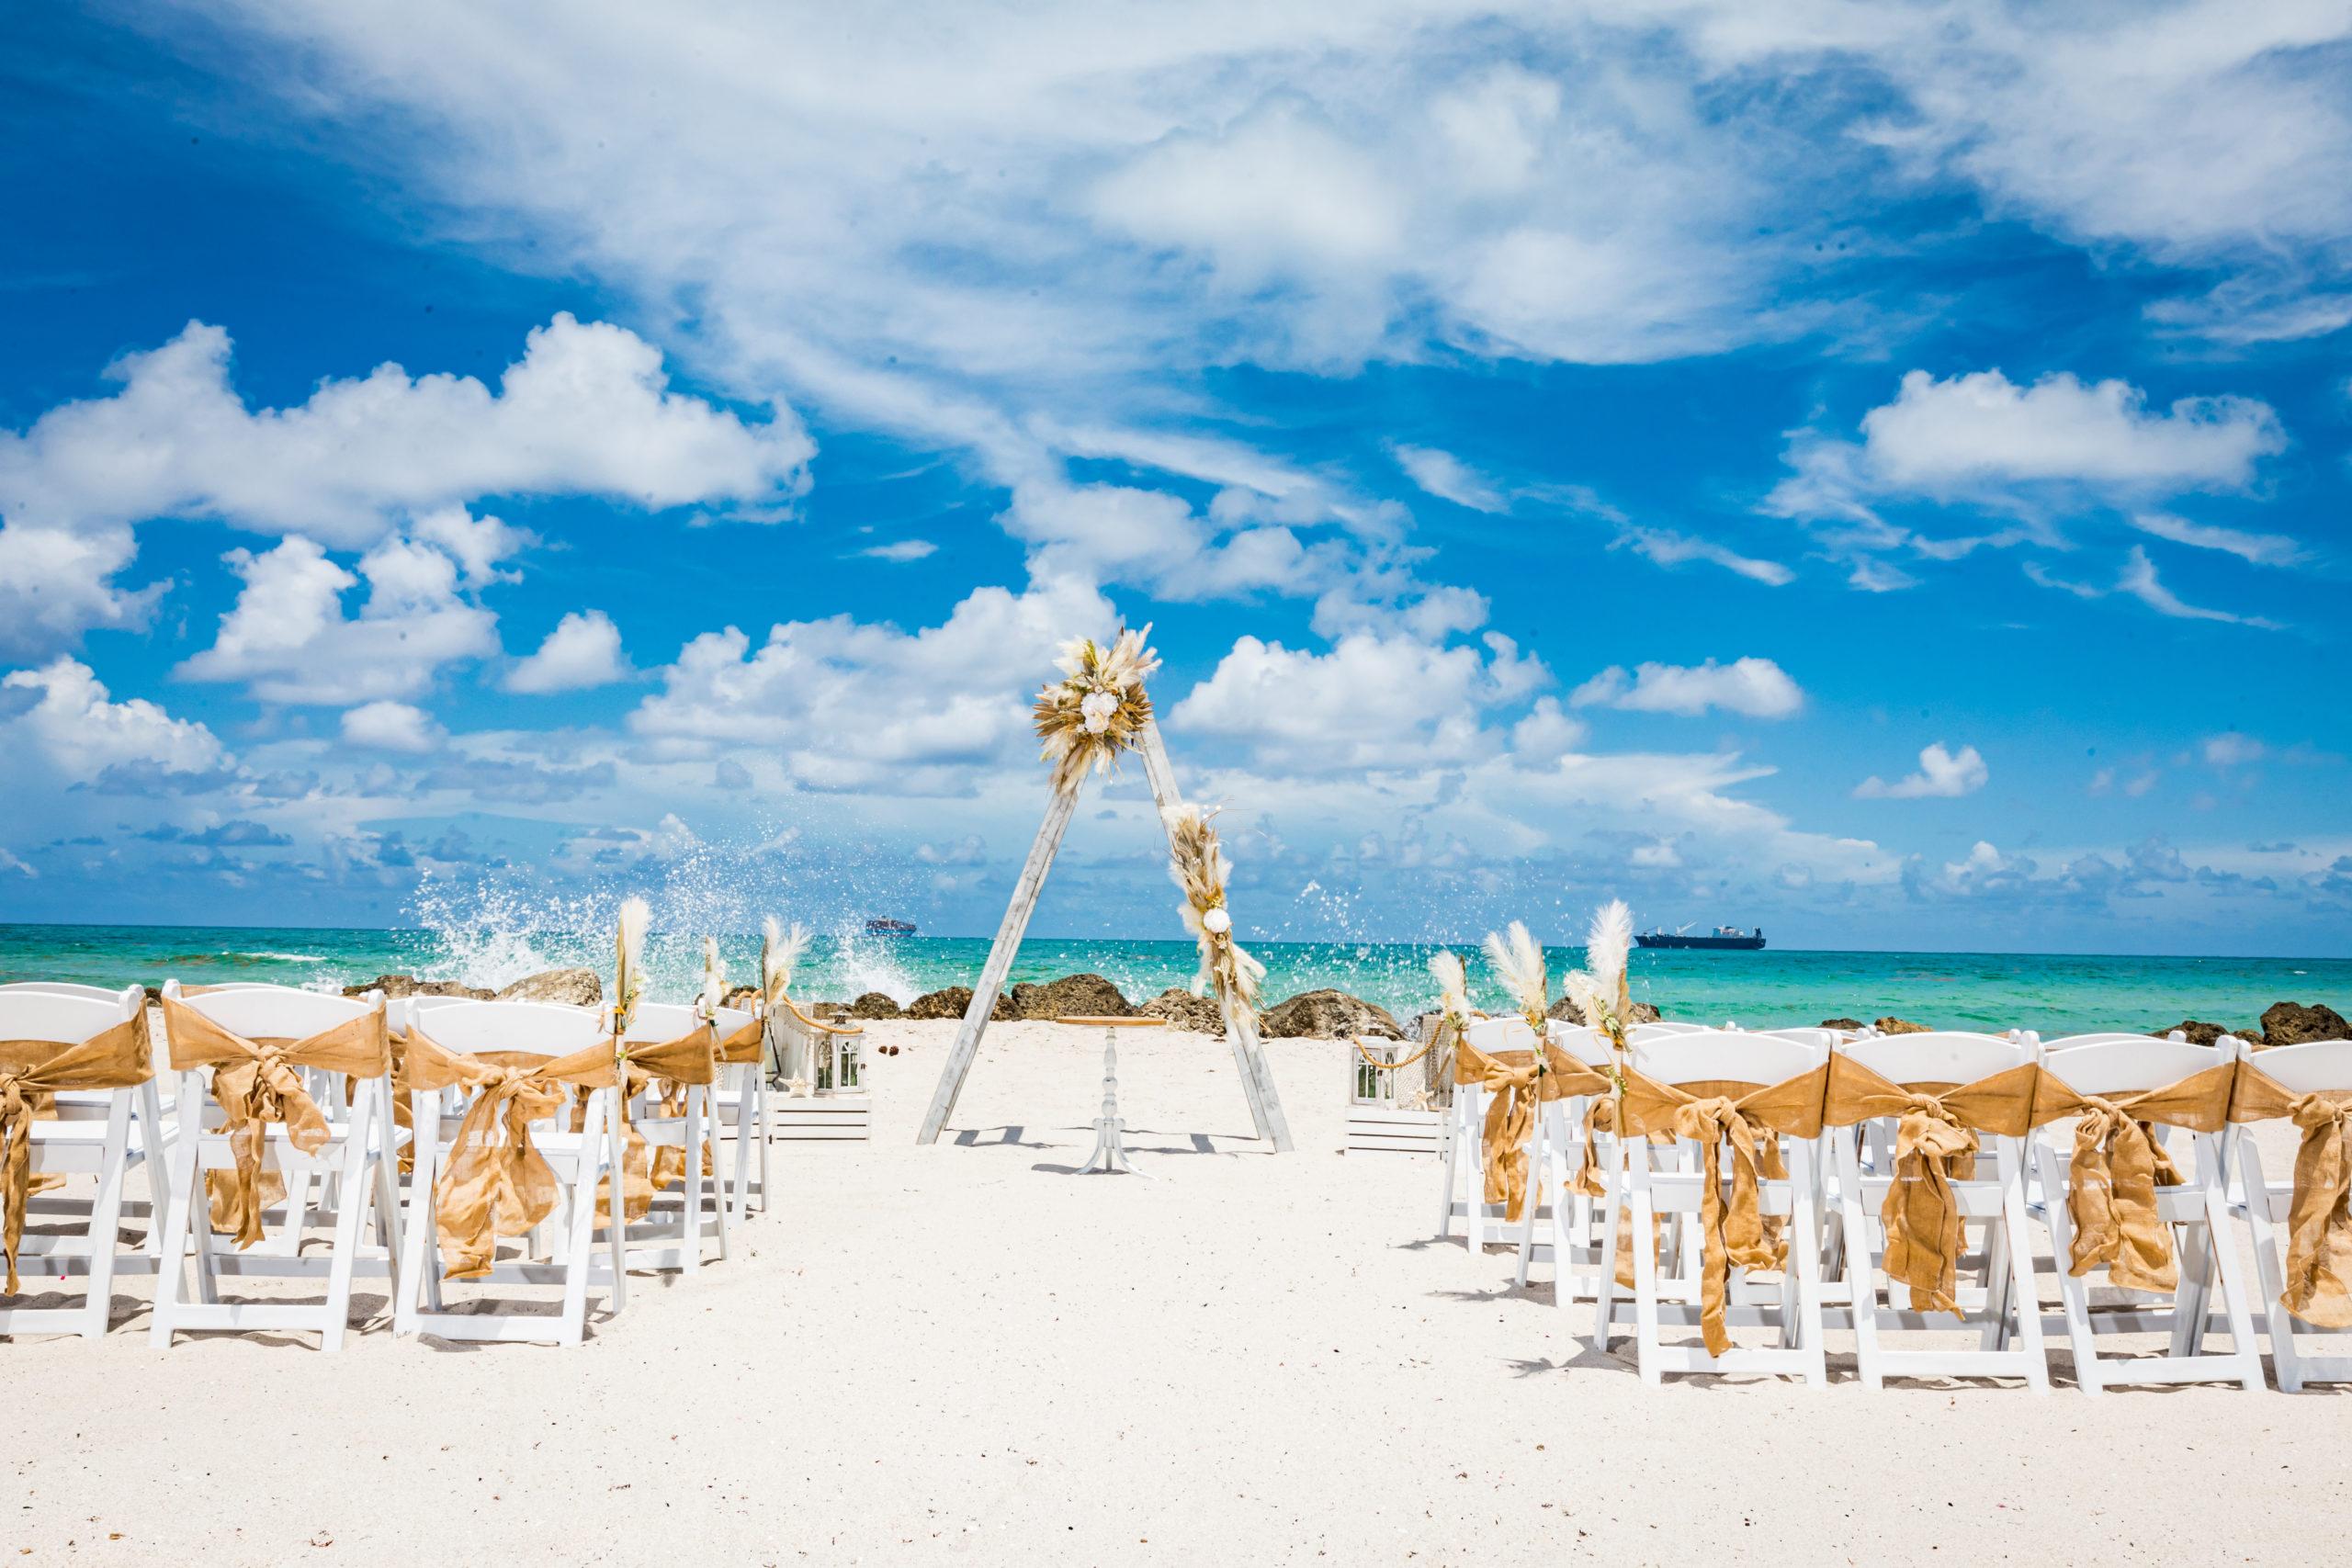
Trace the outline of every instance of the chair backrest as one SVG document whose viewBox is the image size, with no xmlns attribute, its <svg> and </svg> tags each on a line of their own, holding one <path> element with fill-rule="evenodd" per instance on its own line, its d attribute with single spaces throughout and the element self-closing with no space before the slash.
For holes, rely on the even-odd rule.
<svg viewBox="0 0 2352 1568">
<path fill-rule="evenodd" d="M 216 1023 L 249 1039 L 298 1039 L 311 1036 L 370 1012 L 385 1004 L 380 991 L 353 998 L 300 988 L 271 986 L 243 986 L 190 996 L 183 994 L 176 981 L 166 981 L 164 993 Z"/>
<path fill-rule="evenodd" d="M 144 1002 L 143 991 L 134 986 L 118 993 L 65 994 L 23 987 L 0 987 L 0 1039 L 79 1043 L 135 1016 Z"/>
<path fill-rule="evenodd" d="M 1534 1034 L 1525 1019 L 1516 1013 L 1475 1020 L 1465 1032 L 1466 1043 L 1476 1049 L 1491 1055 L 1505 1051 L 1532 1051 L 1534 1046 Z"/>
<path fill-rule="evenodd" d="M 1629 1043 L 1643 1038 L 1658 1038 L 1677 1034 L 1716 1032 L 1707 1025 L 1692 1022 L 1667 1021 L 1655 1021 L 1633 1025 L 1627 1032 Z"/>
<path fill-rule="evenodd" d="M 691 1004 L 639 1001 L 624 1037 L 628 1041 L 664 1042 L 680 1038 L 702 1027 L 703 1021 Z"/>
<path fill-rule="evenodd" d="M 1847 1036 L 1842 1032 L 1814 1026 L 1791 1026 L 1754 1030 L 1750 1032 L 1815 1046 L 1827 1051 Z"/>
<path fill-rule="evenodd" d="M 1768 1086 L 1822 1066 L 1827 1059 L 1826 1049 L 1768 1034 L 1707 1030 L 1630 1041 L 1634 1067 L 1646 1077 L 1669 1085 L 1712 1081 L 1744 1082 Z"/>
<path fill-rule="evenodd" d="M 714 1020 L 718 1032 L 723 1038 L 732 1035 L 752 1022 L 757 1015 L 748 1008 L 721 1007 L 715 1010 Z"/>
<path fill-rule="evenodd" d="M 2266 1049 L 2247 1058 L 2283 1087 L 2296 1094 L 2352 1089 L 2352 1040 L 2328 1040 Z"/>
<path fill-rule="evenodd" d="M 2030 1063 L 2034 1059 L 2031 1046 L 1992 1035 L 1957 1032 L 1933 1032 L 1879 1036 L 1851 1041 L 1839 1047 L 1839 1053 L 1897 1084 L 1965 1084 Z"/>
<path fill-rule="evenodd" d="M 432 998 L 447 1004 L 435 1006 L 420 1021 L 434 1042 L 451 1051 L 471 1054 L 492 1051 L 519 1051 L 557 1057 L 590 1048 L 608 1037 L 599 1018 L 593 1012 L 569 1006 L 525 1001 L 479 1001 L 467 998 Z"/>
<path fill-rule="evenodd" d="M 2163 1037 L 2127 1032 L 2092 1032 L 2059 1037 L 2041 1042 L 2044 1051 L 2056 1052 L 2095 1044 L 2141 1043 Z"/>
<path fill-rule="evenodd" d="M 73 982 L 24 981 L 0 983 L 0 995 L 11 993 L 40 994 L 74 997 L 113 1004 L 123 995 L 123 990 Z"/>
<path fill-rule="evenodd" d="M 1547 1025 L 1547 1041 L 1553 1045 L 1586 1066 L 1602 1067 L 1610 1066 L 1612 1060 L 1612 1052 L 1607 1042 L 1591 1027 L 1552 1021 Z"/>
<path fill-rule="evenodd" d="M 2075 1046 L 2056 1055 L 2047 1064 L 2050 1072 L 2080 1093 L 2104 1096 L 2139 1092 L 2168 1085 L 2233 1059 L 2233 1053 L 2219 1047 L 2133 1037 L 2125 1040 Z"/>
</svg>

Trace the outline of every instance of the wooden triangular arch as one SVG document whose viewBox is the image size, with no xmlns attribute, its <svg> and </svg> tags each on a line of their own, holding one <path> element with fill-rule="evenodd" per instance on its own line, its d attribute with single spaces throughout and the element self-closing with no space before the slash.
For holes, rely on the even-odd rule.
<svg viewBox="0 0 2352 1568">
<path fill-rule="evenodd" d="M 934 1142 L 951 1116 L 1056 853 L 1076 807 L 1082 788 L 1057 789 L 1016 886 L 918 1135 L 919 1144 Z M 1274 1085 L 1265 1064 L 1254 1010 L 1221 993 L 1219 998 L 1228 1039 L 1258 1136 L 1280 1153 L 1294 1147 Z M 1146 719 L 1133 737 L 1133 747 L 1141 756 L 1155 804 L 1162 817 L 1183 802 L 1155 720 Z"/>
</svg>

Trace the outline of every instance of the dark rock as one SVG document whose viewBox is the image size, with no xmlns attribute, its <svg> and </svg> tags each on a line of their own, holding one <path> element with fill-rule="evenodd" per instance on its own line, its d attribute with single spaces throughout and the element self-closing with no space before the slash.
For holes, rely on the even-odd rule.
<svg viewBox="0 0 2352 1568">
<path fill-rule="evenodd" d="M 850 1004 L 835 1000 L 825 1000 L 812 1003 L 805 1010 L 811 1017 L 827 1020 L 840 1020 L 849 1016 Z"/>
<path fill-rule="evenodd" d="M 1065 976 L 1045 984 L 1023 983 L 1013 987 L 1011 999 L 1015 1015 L 1023 1019 L 1049 1019 L 1076 1016 L 1133 1016 L 1136 1010 L 1112 982 L 1096 974 L 1080 974 Z"/>
<path fill-rule="evenodd" d="M 2341 1014 L 2324 1005 L 2306 1006 L 2296 1002 L 2273 1003 L 2262 1015 L 2262 1043 L 2270 1047 L 2319 1041 L 2352 1038 L 2352 1028 Z"/>
<path fill-rule="evenodd" d="M 848 1008 L 848 1017 L 864 1020 L 895 1019 L 903 1015 L 896 1000 L 887 994 L 876 991 L 861 994 Z"/>
<path fill-rule="evenodd" d="M 921 1020 L 962 1019 L 969 1008 L 974 993 L 972 987 L 950 987 L 920 996 L 908 1005 L 904 1017 Z M 1009 998 L 1000 993 L 991 1010 L 990 1019 L 1001 1022 L 1018 1017 Z"/>
<path fill-rule="evenodd" d="M 1865 1027 L 1861 1021 L 1850 1018 L 1834 1018 L 1822 1021 L 1818 1027 L 1828 1029 L 1858 1032 Z"/>
<path fill-rule="evenodd" d="M 1405 1032 L 1390 1013 L 1375 1005 L 1333 989 L 1323 988 L 1294 996 L 1261 1014 L 1261 1032 L 1268 1037 L 1343 1038 L 1353 1034 L 1402 1040 Z"/>
<path fill-rule="evenodd" d="M 594 971 L 582 967 L 554 969 L 529 976 L 496 991 L 493 999 L 546 1002 L 593 1008 L 603 1004 L 602 983 Z"/>
<path fill-rule="evenodd" d="M 1577 1024 L 1585 1021 L 1576 1002 L 1564 996 L 1547 1010 L 1546 1018 Z M 1655 1005 L 1644 1001 L 1632 1004 L 1629 1025 L 1658 1021 L 1662 1014 Z"/>
<path fill-rule="evenodd" d="M 1896 1034 L 1931 1032 L 1929 1026 L 1913 1022 L 1891 1016 L 1875 1020 L 1875 1026 L 1882 1034 Z"/>
<path fill-rule="evenodd" d="M 2211 1046 L 2223 1034 L 2252 1039 L 2254 1034 L 2220 1024 L 2191 1020 L 2185 1020 L 2168 1029 L 2161 1029 L 2150 1032 L 2154 1038 L 2168 1038 L 2175 1033 L 2182 1034 L 2188 1043 Z"/>
<path fill-rule="evenodd" d="M 1632 1005 L 1630 1021 L 1634 1024 L 1661 1021 L 1662 1013 L 1655 1005 L 1644 1002 L 1636 1002 Z"/>
<path fill-rule="evenodd" d="M 461 997 L 475 999 L 491 999 L 498 994 L 490 989 L 467 986 L 458 982 L 419 980 L 407 974 L 384 974 L 373 980 L 343 987 L 342 994 L 346 997 L 360 997 L 373 990 L 380 990 L 388 999 L 414 996 Z"/>
<path fill-rule="evenodd" d="M 1169 988 L 1136 1010 L 1140 1014 L 1165 1018 L 1174 1029 L 1221 1036 L 1225 1031 L 1221 1005 L 1213 996 L 1195 997 L 1182 988 Z"/>
</svg>

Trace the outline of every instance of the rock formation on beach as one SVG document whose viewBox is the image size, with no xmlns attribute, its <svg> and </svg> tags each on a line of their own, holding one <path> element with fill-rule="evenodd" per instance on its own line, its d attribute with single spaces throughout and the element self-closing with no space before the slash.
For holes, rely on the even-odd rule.
<svg viewBox="0 0 2352 1568">
<path fill-rule="evenodd" d="M 1044 1020 L 1073 1016 L 1133 1016 L 1136 1010 L 1114 984 L 1102 976 L 1089 973 L 1068 976 L 1047 983 L 1023 983 L 1013 986 L 1011 998 L 1015 1015 L 1023 1019 Z"/>
<path fill-rule="evenodd" d="M 2229 1026 L 2199 1021 L 2185 1019 L 2173 1026 L 2149 1031 L 2153 1038 L 2166 1039 L 2177 1032 L 2184 1036 L 2188 1043 L 2201 1045 L 2211 1045 L 2223 1034 L 2250 1039 L 2255 1037 L 2247 1032 Z"/>
<path fill-rule="evenodd" d="M 460 997 L 475 999 L 492 999 L 498 994 L 488 988 L 477 987 L 452 981 L 420 980 L 408 974 L 383 974 L 372 980 L 341 987 L 345 997 L 358 997 L 378 989 L 389 999 L 415 996 Z"/>
<path fill-rule="evenodd" d="M 1404 1030 L 1390 1013 L 1375 1005 L 1331 988 L 1322 988 L 1296 995 L 1263 1011 L 1261 1019 L 1261 1033 L 1268 1038 L 1285 1037 L 1342 1038 L 1353 1035 L 1404 1039 Z"/>
<path fill-rule="evenodd" d="M 848 1017 L 861 1020 L 876 1020 L 895 1019 L 904 1015 L 894 998 L 880 991 L 869 991 L 859 996 L 848 1008 Z"/>
<path fill-rule="evenodd" d="M 1224 1022 L 1221 1007 L 1213 996 L 1195 997 L 1185 989 L 1170 987 L 1136 1010 L 1141 1014 L 1164 1018 L 1174 1029 L 1216 1035 L 1224 1034 Z"/>
<path fill-rule="evenodd" d="M 1827 1029 L 1858 1032 L 1866 1026 L 1860 1020 L 1850 1018 L 1824 1019 L 1817 1027 Z"/>
<path fill-rule="evenodd" d="M 602 984 L 595 971 L 582 966 L 549 970 L 524 977 L 496 991 L 493 999 L 546 1002 L 594 1008 L 603 1004 Z"/>
<path fill-rule="evenodd" d="M 2261 1043 L 2267 1046 L 2279 1046 L 2317 1041 L 2352 1038 L 2352 1028 L 2342 1015 L 2325 1005 L 2306 1006 L 2298 1002 L 2281 1001 L 2274 1004 L 2261 1015 Z"/>
<path fill-rule="evenodd" d="M 1552 1003 L 1546 1013 L 1548 1019 L 1579 1024 L 1586 1021 L 1576 1003 L 1566 996 Z M 1629 1022 L 1633 1024 L 1659 1021 L 1663 1014 L 1655 1005 L 1645 1002 L 1633 1003 Z"/>
<path fill-rule="evenodd" d="M 955 986 L 926 993 L 915 998 L 905 1010 L 904 1017 L 919 1020 L 961 1019 L 969 1008 L 974 993 L 972 987 Z M 1018 1016 L 1009 998 L 1000 993 L 991 1010 L 990 1018 L 996 1021 L 1010 1021 Z"/>
<path fill-rule="evenodd" d="M 1874 1027 L 1883 1034 L 1894 1034 L 1932 1032 L 1930 1026 L 1914 1022 L 1892 1016 L 1886 1016 L 1875 1021 Z"/>
</svg>

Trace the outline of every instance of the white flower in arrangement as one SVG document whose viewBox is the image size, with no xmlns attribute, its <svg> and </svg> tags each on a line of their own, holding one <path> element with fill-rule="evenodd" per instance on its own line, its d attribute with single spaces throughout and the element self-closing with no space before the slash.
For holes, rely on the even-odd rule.
<svg viewBox="0 0 2352 1568">
<path fill-rule="evenodd" d="M 1120 705 L 1119 697 L 1110 693 L 1098 691 L 1084 695 L 1080 705 L 1087 733 L 1101 735 L 1106 732 Z"/>
<path fill-rule="evenodd" d="M 1232 926 L 1232 919 L 1227 909 L 1220 906 L 1209 908 L 1201 915 L 1202 926 L 1210 932 L 1220 935 L 1229 932 Z"/>
</svg>

